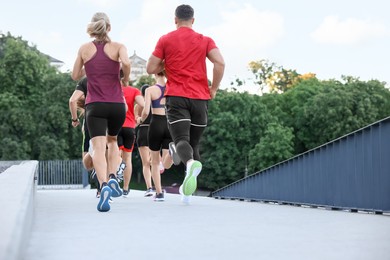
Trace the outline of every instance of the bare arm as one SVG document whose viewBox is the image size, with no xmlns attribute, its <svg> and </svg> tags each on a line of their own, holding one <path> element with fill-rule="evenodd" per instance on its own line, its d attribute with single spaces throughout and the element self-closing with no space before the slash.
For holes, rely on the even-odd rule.
<svg viewBox="0 0 390 260">
<path fill-rule="evenodd" d="M 137 104 L 142 108 L 144 107 L 145 103 L 145 101 L 142 95 L 137 95 L 135 98 L 136 105 Z"/>
<path fill-rule="evenodd" d="M 210 91 L 212 100 L 214 98 L 218 89 L 223 76 L 225 67 L 225 63 L 223 58 L 218 48 L 214 48 L 208 53 L 207 57 L 213 64 L 214 65 L 213 70 L 213 79 Z"/>
<path fill-rule="evenodd" d="M 71 76 L 73 80 L 78 80 L 85 76 L 84 64 L 81 55 L 81 48 L 80 48 L 77 55 L 73 68 L 72 74 Z"/>
<path fill-rule="evenodd" d="M 123 73 L 124 75 L 122 81 L 128 85 L 130 74 L 131 67 L 130 62 L 127 51 L 127 47 L 126 49 L 125 45 L 121 45 L 120 49 L 119 50 L 119 56 L 122 66 Z"/>
<path fill-rule="evenodd" d="M 145 100 L 144 107 L 142 111 L 141 117 L 141 121 L 142 123 L 146 119 L 150 112 L 151 102 L 151 97 L 150 88 L 147 88 L 145 92 Z"/>
<path fill-rule="evenodd" d="M 79 90 L 75 90 L 69 100 L 69 107 L 71 115 L 72 120 L 76 120 L 78 118 L 77 111 L 77 101 L 84 96 L 84 94 L 83 92 Z M 75 128 L 79 123 L 77 120 L 76 122 L 72 122 L 72 124 Z"/>
<path fill-rule="evenodd" d="M 136 119 L 136 125 L 139 125 L 140 123 L 139 121 L 141 117 L 140 116 L 142 112 L 142 107 L 141 107 L 137 104 L 135 104 L 134 109 L 135 121 Z"/>
<path fill-rule="evenodd" d="M 156 74 L 160 72 L 164 69 L 164 64 L 163 60 L 153 55 L 151 55 L 147 63 L 147 73 L 150 74 Z"/>
</svg>

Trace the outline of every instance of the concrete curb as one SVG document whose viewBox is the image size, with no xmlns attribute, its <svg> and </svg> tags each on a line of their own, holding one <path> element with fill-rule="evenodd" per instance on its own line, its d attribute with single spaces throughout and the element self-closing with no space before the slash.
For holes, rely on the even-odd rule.
<svg viewBox="0 0 390 260">
<path fill-rule="evenodd" d="M 24 161 L 17 165 L 13 165 L 0 174 L 0 206 L 1 210 L 0 217 L 0 235 L 0 260 L 13 260 L 19 259 L 23 255 L 29 239 L 33 217 L 35 190 L 36 192 L 35 178 L 38 165 L 38 161 Z"/>
</svg>

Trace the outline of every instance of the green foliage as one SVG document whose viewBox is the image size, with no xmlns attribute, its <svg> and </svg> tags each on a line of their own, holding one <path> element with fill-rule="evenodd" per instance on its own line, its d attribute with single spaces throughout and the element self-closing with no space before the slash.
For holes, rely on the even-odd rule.
<svg viewBox="0 0 390 260">
<path fill-rule="evenodd" d="M 204 174 L 200 175 L 199 180 L 200 185 L 214 189 L 225 185 L 244 176 L 249 152 L 254 145 L 253 140 L 259 140 L 264 130 L 265 125 L 273 119 L 265 106 L 260 101 L 260 96 L 241 93 L 223 91 L 219 91 L 215 99 L 209 103 L 209 121 L 201 143 L 201 155 L 204 162 Z"/>
<path fill-rule="evenodd" d="M 294 144 L 293 142 L 294 136 L 291 128 L 287 127 L 284 127 L 278 123 L 269 123 L 263 137 L 260 140 L 255 146 L 249 153 L 249 168 L 251 172 L 255 172 L 273 165 L 278 162 L 286 160 L 294 155 Z"/>
<path fill-rule="evenodd" d="M 74 134 L 69 134 L 70 126 L 68 101 L 75 85 L 68 74 L 59 73 L 55 68 L 51 67 L 47 56 L 39 52 L 35 46 L 29 46 L 28 42 L 23 40 L 19 37 L 9 35 L 0 35 L 0 107 L 1 133 L 2 147 L 0 151 L 0 159 L 14 160 L 21 159 L 63 159 L 74 158 L 75 154 L 69 147 L 74 148 Z M 81 137 L 79 132 L 78 137 L 80 143 Z M 80 154 L 79 149 L 77 153 L 79 158 Z"/>
<path fill-rule="evenodd" d="M 345 83 L 333 80 L 327 81 L 319 81 L 316 79 L 311 79 L 299 83 L 291 90 L 281 95 L 284 100 L 282 110 L 287 113 L 281 121 L 286 125 L 293 128 L 295 137 L 295 154 L 301 153 L 349 133 L 390 115 L 390 92 L 384 87 L 383 83 L 376 81 L 362 82 L 356 79 L 351 79 Z"/>
<path fill-rule="evenodd" d="M 136 82 L 132 82 L 133 86 L 139 89 L 145 84 L 147 84 L 151 86 L 155 84 L 156 83 L 155 79 L 153 75 L 144 75 L 140 77 Z"/>
</svg>

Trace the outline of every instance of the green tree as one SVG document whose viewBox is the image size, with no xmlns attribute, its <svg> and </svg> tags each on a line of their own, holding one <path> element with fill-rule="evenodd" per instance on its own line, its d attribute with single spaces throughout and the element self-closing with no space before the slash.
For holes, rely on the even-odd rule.
<svg viewBox="0 0 390 260">
<path fill-rule="evenodd" d="M 268 124 L 267 128 L 264 134 L 261 138 L 259 143 L 257 143 L 253 149 L 249 153 L 249 168 L 251 172 L 255 172 L 263 169 L 285 160 L 293 156 L 294 154 L 294 137 L 292 129 L 288 127 L 285 127 L 276 122 Z"/>
<path fill-rule="evenodd" d="M 279 66 L 275 63 L 264 59 L 257 61 L 251 61 L 249 64 L 249 68 L 255 77 L 255 84 L 259 85 L 263 93 L 266 88 L 271 92 L 282 93 L 292 88 L 300 79 L 299 75 L 296 70 L 286 69 L 281 66 Z"/>
<path fill-rule="evenodd" d="M 1 124 L 0 129 L 4 131 L 0 133 L 4 148 L 0 149 L 0 159 L 62 159 L 69 158 L 70 147 L 75 148 L 73 134 L 67 135 L 70 128 L 68 100 L 74 88 L 75 83 L 71 80 L 69 73 L 63 74 L 50 65 L 47 55 L 40 53 L 35 46 L 31 46 L 20 37 L 14 37 L 8 33 L 7 35 L 0 35 L 0 116 Z M 15 148 L 16 143 L 20 145 Z M 78 157 L 80 152 L 78 147 Z"/>
<path fill-rule="evenodd" d="M 259 140 L 264 130 L 266 125 L 274 119 L 270 114 L 264 104 L 260 102 L 260 96 L 242 93 L 223 91 L 219 91 L 215 99 L 209 103 L 209 122 L 201 142 L 201 156 L 204 163 L 204 174 L 200 175 L 199 182 L 201 186 L 213 189 L 219 188 L 240 178 L 244 177 L 249 152 L 255 144 L 252 140 Z"/>
<path fill-rule="evenodd" d="M 154 77 L 152 76 L 154 75 L 144 75 L 140 77 L 137 81 L 132 84 L 134 84 L 133 86 L 139 89 L 145 84 L 147 84 L 151 86 L 155 84 L 156 82 Z"/>
</svg>

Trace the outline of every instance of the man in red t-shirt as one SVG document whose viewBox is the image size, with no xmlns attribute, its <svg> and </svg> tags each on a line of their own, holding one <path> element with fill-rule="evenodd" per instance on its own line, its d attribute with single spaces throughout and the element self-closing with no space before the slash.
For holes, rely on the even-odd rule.
<svg viewBox="0 0 390 260">
<path fill-rule="evenodd" d="M 147 72 L 150 74 L 155 74 L 165 69 L 167 76 L 167 81 L 165 94 L 166 98 L 166 109 L 170 132 L 174 143 L 171 152 L 176 152 L 179 156 L 181 160 L 186 166 L 186 175 L 180 189 L 182 196 L 183 202 L 188 202 L 189 197 L 194 193 L 197 187 L 197 177 L 201 171 L 202 167 L 200 160 L 198 144 L 207 124 L 207 118 L 208 100 L 214 98 L 218 89 L 223 76 L 225 64 L 222 56 L 214 41 L 210 38 L 196 32 L 192 29 L 194 11 L 192 7 L 188 5 L 179 5 L 175 11 L 175 22 L 177 29 L 163 36 L 159 39 L 147 65 Z M 206 65 L 206 57 L 213 63 L 213 80 L 210 88 L 208 84 Z"/>
</svg>

